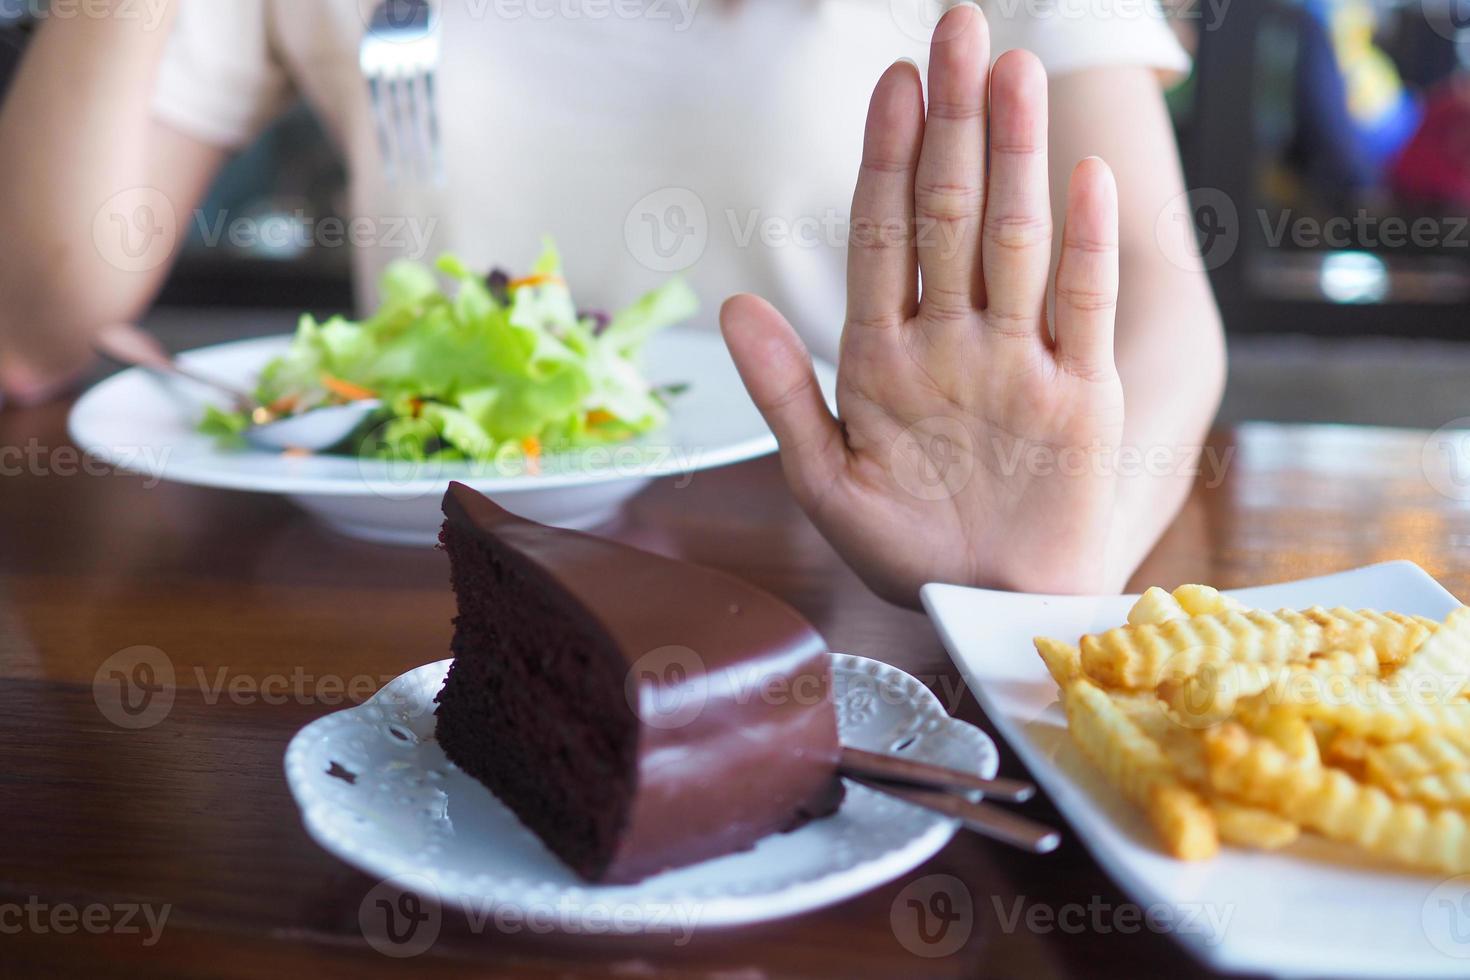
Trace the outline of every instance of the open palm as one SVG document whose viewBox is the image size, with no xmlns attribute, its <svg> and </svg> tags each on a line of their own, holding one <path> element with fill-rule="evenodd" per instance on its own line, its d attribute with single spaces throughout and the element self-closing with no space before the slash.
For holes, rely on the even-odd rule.
<svg viewBox="0 0 1470 980">
<path fill-rule="evenodd" d="M 965 4 L 941 19 L 932 44 L 927 112 L 920 75 L 910 63 L 895 64 L 878 82 L 870 108 L 849 242 L 848 305 L 838 380 L 838 418 L 833 418 L 816 384 L 808 353 L 777 310 L 755 296 L 734 296 L 722 310 L 722 327 L 747 388 L 780 440 L 783 466 L 794 494 L 823 533 L 879 594 L 911 604 L 921 584 L 940 581 L 1033 591 L 1073 592 L 1101 589 L 1107 581 L 1109 519 L 1117 489 L 1113 463 L 1124 432 L 1123 390 L 1113 360 L 1113 331 L 1118 282 L 1118 201 L 1110 170 L 1094 157 L 1081 162 L 1071 176 L 1052 324 L 1046 315 L 1052 253 L 1052 219 L 1048 186 L 1046 77 L 1033 55 L 1009 52 L 989 72 L 989 32 L 978 9 Z"/>
</svg>

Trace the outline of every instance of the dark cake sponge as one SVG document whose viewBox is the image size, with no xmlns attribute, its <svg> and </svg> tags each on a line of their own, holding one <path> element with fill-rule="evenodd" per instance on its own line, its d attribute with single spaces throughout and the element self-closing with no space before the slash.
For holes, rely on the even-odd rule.
<svg viewBox="0 0 1470 980">
<path fill-rule="evenodd" d="M 592 535 L 550 528 L 514 516 L 466 486 L 455 483 L 444 497 L 444 543 L 458 604 L 449 677 L 438 697 L 437 737 L 450 760 L 483 783 L 576 872 L 592 882 L 629 883 L 660 871 L 751 847 L 763 837 L 833 812 L 842 798 L 829 657 L 824 641 L 796 611 L 771 595 L 726 574 L 633 549 Z"/>
</svg>

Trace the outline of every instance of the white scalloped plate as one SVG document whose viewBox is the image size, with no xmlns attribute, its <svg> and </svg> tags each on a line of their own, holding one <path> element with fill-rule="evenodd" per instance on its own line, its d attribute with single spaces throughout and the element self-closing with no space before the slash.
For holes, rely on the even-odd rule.
<svg viewBox="0 0 1470 980">
<path fill-rule="evenodd" d="M 1162 928 L 1215 970 L 1284 976 L 1470 976 L 1470 877 L 1410 873 L 1310 834 L 1281 852 L 1257 852 L 1228 848 L 1214 861 L 1190 863 L 1173 860 L 1159 850 L 1143 817 L 1085 762 L 1067 736 L 1055 689 L 1030 641 L 1039 634 L 1068 639 L 1122 624 L 1136 596 L 1060 597 L 1007 593 L 929 584 L 922 597 L 949 650 L 987 714 L 1098 861 L 1140 909 L 1169 907 L 1175 924 Z M 1401 560 L 1323 577 L 1231 592 L 1247 605 L 1269 609 L 1341 606 L 1392 610 L 1442 619 L 1460 603 L 1418 566 Z"/>
<path fill-rule="evenodd" d="M 417 668 L 386 685 L 371 701 L 313 722 L 294 737 L 285 756 L 286 776 L 312 838 L 336 856 L 371 875 L 408 881 L 443 904 L 521 912 L 556 909 L 558 926 L 572 932 L 595 923 L 604 928 L 611 912 L 631 929 L 688 921 L 706 929 L 776 919 L 842 901 L 898 877 L 928 859 L 952 838 L 959 823 L 848 782 L 846 798 L 837 813 L 791 833 L 768 836 L 753 849 L 661 874 L 631 886 L 589 886 L 561 863 L 488 790 L 448 762 L 434 738 L 434 698 L 442 686 L 450 660 Z M 855 747 L 900 754 L 992 777 L 999 766 L 994 742 L 976 727 L 950 717 L 928 688 L 901 670 L 864 658 L 833 654 L 834 685 L 842 742 Z"/>
</svg>

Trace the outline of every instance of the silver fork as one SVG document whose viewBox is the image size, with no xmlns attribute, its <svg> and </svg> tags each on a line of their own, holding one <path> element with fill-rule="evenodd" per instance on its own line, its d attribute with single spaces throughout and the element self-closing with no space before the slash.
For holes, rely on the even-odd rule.
<svg viewBox="0 0 1470 980">
<path fill-rule="evenodd" d="M 413 178 L 442 184 L 444 173 L 436 90 L 436 78 L 441 46 L 438 10 L 429 0 L 383 0 L 374 10 L 360 47 L 360 69 L 368 84 L 385 174 L 390 185 Z"/>
</svg>

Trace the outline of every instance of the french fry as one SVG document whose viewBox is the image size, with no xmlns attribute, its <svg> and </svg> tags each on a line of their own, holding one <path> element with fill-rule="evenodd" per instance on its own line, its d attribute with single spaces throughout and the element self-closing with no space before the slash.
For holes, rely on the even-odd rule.
<svg viewBox="0 0 1470 980">
<path fill-rule="evenodd" d="M 1303 611 L 1284 610 L 1274 613 L 1255 610 L 1229 611 L 1140 626 L 1126 626 L 1081 638 L 1080 648 L 1083 672 L 1108 686 L 1133 690 L 1156 687 L 1167 675 L 1190 675 L 1206 663 L 1221 664 L 1233 661 L 1271 665 L 1305 661 L 1314 653 L 1349 644 L 1355 635 L 1366 636 L 1380 659 L 1405 656 L 1404 647 L 1421 642 L 1428 630 L 1414 620 L 1403 621 L 1378 612 L 1314 608 Z"/>
<path fill-rule="evenodd" d="M 1172 597 L 1185 612 L 1187 616 L 1212 615 L 1230 611 L 1243 611 L 1246 607 L 1238 601 L 1223 594 L 1213 587 L 1195 584 L 1180 585 L 1173 591 Z"/>
<path fill-rule="evenodd" d="M 1149 692 L 1108 692 L 1114 705 L 1145 735 L 1161 749 L 1178 777 L 1188 785 L 1197 790 L 1208 789 L 1208 776 L 1203 745 L 1198 732 L 1180 725 L 1169 716 L 1161 702 Z"/>
<path fill-rule="evenodd" d="M 1374 855 L 1394 859 L 1421 868 L 1455 875 L 1470 870 L 1470 822 L 1457 811 L 1398 801 L 1378 787 L 1361 784 L 1342 771 L 1329 767 L 1313 767 L 1294 761 L 1268 740 L 1251 736 L 1243 727 L 1229 723 L 1206 733 L 1205 740 L 1211 783 L 1220 792 L 1248 803 L 1268 808 L 1288 819 L 1332 839 L 1351 843 Z"/>
<path fill-rule="evenodd" d="M 1349 733 L 1381 742 L 1388 742 L 1421 736 L 1440 735 L 1450 736 L 1460 741 L 1470 741 L 1470 703 L 1457 700 L 1444 700 L 1442 691 L 1422 690 L 1413 685 L 1399 683 L 1397 676 L 1384 680 L 1360 676 L 1325 676 L 1303 673 L 1285 692 L 1286 703 L 1292 703 L 1305 717 L 1323 720 Z"/>
<path fill-rule="evenodd" d="M 1249 662 L 1203 663 L 1194 674 L 1167 676 L 1157 687 L 1157 694 L 1180 724 L 1200 728 L 1226 720 L 1235 714 L 1242 699 L 1260 697 L 1267 705 L 1289 701 L 1281 689 L 1296 684 L 1298 675 L 1308 673 L 1329 677 L 1377 673 L 1379 665 L 1368 634 L 1356 632 L 1343 639 L 1344 648 L 1298 663 L 1274 665 Z"/>
<path fill-rule="evenodd" d="M 1470 684 L 1470 607 L 1463 606 L 1450 613 L 1443 625 L 1427 637 L 1404 661 L 1392 675 L 1391 681 L 1407 689 L 1412 686 L 1447 702 L 1452 700 Z"/>
<path fill-rule="evenodd" d="M 1210 806 L 1215 818 L 1220 838 L 1227 843 L 1259 850 L 1275 850 L 1293 843 L 1300 837 L 1300 829 L 1297 824 L 1266 809 L 1240 804 L 1218 798 L 1210 801 Z"/>
<path fill-rule="evenodd" d="M 1241 699 L 1257 696 L 1271 685 L 1286 668 L 1265 664 L 1232 661 L 1221 664 L 1205 663 L 1195 674 L 1167 677 L 1160 682 L 1155 693 L 1176 723 L 1193 728 L 1203 728 L 1229 719 L 1236 713 Z"/>
<path fill-rule="evenodd" d="M 1452 807 L 1460 809 L 1470 808 L 1470 772 L 1459 771 L 1426 775 L 1384 787 L 1392 795 L 1399 799 L 1433 806 Z"/>
<path fill-rule="evenodd" d="M 1127 617 L 1128 624 L 1135 626 L 1160 623 L 1176 619 L 1184 619 L 1191 615 L 1172 594 L 1158 587 L 1151 587 L 1143 593 L 1130 610 Z"/>
<path fill-rule="evenodd" d="M 1126 797 L 1141 806 L 1169 852 L 1182 860 L 1201 860 L 1218 853 L 1218 837 L 1213 814 L 1205 802 L 1179 780 L 1163 750 L 1131 721 L 1101 688 L 1084 678 L 1076 680 L 1067 691 L 1065 702 L 1070 731 L 1075 742 Z"/>
<path fill-rule="evenodd" d="M 1072 738 L 1126 798 L 1142 808 L 1169 853 L 1186 860 L 1211 857 L 1221 842 L 1259 849 L 1286 847 L 1307 829 L 1418 868 L 1451 873 L 1470 872 L 1470 608 L 1457 609 L 1443 623 L 1394 612 L 1317 608 L 1271 612 L 1252 610 L 1206 586 L 1181 586 L 1172 593 L 1148 589 L 1130 610 L 1126 626 L 1081 638 L 1077 646 L 1038 638 L 1037 649 L 1061 689 Z"/>
<path fill-rule="evenodd" d="M 1470 771 L 1470 752 L 1464 744 L 1443 737 L 1430 736 L 1382 745 L 1370 746 L 1365 756 L 1365 766 L 1368 778 L 1379 785 L 1387 786 L 1393 783 L 1402 783 L 1427 776 Z"/>
<path fill-rule="evenodd" d="M 1064 695 L 1068 687 L 1081 676 L 1080 654 L 1075 647 L 1047 637 L 1037 637 L 1033 642 L 1048 671 Z"/>
<path fill-rule="evenodd" d="M 1286 706 L 1269 705 L 1254 726 L 1247 726 L 1256 734 L 1269 740 L 1290 757 L 1303 765 L 1318 766 L 1322 764 L 1321 750 L 1309 723 Z"/>
</svg>

